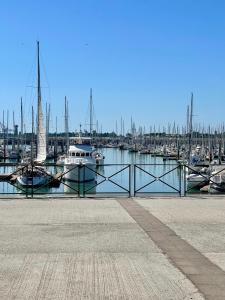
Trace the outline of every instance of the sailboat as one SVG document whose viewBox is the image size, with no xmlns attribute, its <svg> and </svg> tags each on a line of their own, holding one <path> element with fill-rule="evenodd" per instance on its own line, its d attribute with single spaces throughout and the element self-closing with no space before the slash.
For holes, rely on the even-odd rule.
<svg viewBox="0 0 225 300">
<path fill-rule="evenodd" d="M 37 132 L 37 155 L 35 159 L 33 159 L 33 149 L 31 152 L 31 161 L 24 170 L 17 178 L 18 183 L 23 186 L 40 186 L 46 184 L 51 180 L 52 176 L 41 164 L 45 161 L 46 157 L 46 132 L 45 132 L 43 115 L 42 106 L 41 93 L 40 76 L 40 72 L 39 49 L 39 43 L 37 40 L 37 78 L 38 76 L 37 83 L 38 84 L 37 91 L 37 113 L 38 117 Z M 34 125 L 33 108 L 32 110 L 32 137 L 34 131 L 33 129 Z M 33 142 L 32 145 L 33 148 Z"/>
</svg>

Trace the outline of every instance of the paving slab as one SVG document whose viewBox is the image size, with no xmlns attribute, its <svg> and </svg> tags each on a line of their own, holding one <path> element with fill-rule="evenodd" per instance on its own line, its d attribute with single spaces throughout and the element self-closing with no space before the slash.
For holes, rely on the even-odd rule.
<svg viewBox="0 0 225 300">
<path fill-rule="evenodd" d="M 147 253 L 143 255 L 136 253 L 123 254 L 119 253 L 106 253 L 90 253 L 52 254 L 8 255 L 4 256 L 0 255 L 0 299 L 62 299 L 135 299 L 133 300 L 142 299 L 151 300 L 160 299 L 162 300 L 167 299 L 175 300 L 188 299 L 199 300 L 204 299 L 197 290 L 185 276 L 176 270 L 168 261 L 162 253 L 155 254 Z"/>
<path fill-rule="evenodd" d="M 174 212 L 174 218 L 170 218 L 171 222 L 168 222 L 168 216 L 162 208 L 162 202 L 166 200 L 159 199 L 139 200 L 134 201 L 130 200 L 117 200 L 127 211 L 156 244 L 168 257 L 176 267 L 180 269 L 195 285 L 202 293 L 206 299 L 214 299 L 214 297 L 225 297 L 225 273 L 219 265 L 214 263 L 204 253 L 204 249 L 200 249 L 195 248 L 196 242 L 202 239 L 201 232 L 205 233 L 204 230 L 199 230 L 198 235 L 193 237 L 190 233 L 190 230 L 186 223 L 182 223 L 180 219 L 180 215 L 186 215 L 185 206 L 181 201 L 183 200 L 179 198 L 179 202 L 172 200 L 169 204 L 171 209 L 175 204 L 176 206 L 175 212 L 170 211 L 170 217 Z M 142 206 L 142 212 L 145 221 L 135 215 L 135 206 L 140 214 Z M 209 228 L 213 225 L 204 222 L 204 228 Z M 224 244 L 224 236 L 220 241 L 223 250 Z M 183 231 L 176 230 L 178 223 L 180 227 L 182 227 Z M 218 251 L 216 245 L 211 241 L 213 248 Z M 225 228 L 225 227 L 221 220 L 219 226 Z M 189 215 L 188 221 L 188 225 L 192 220 Z M 153 224 L 153 232 L 149 227 Z M 176 221 L 176 224 L 172 223 L 172 219 Z M 202 277 L 200 282 L 197 276 Z M 148 211 L 148 217 L 146 217 L 146 211 Z M 177 206 L 180 210 L 178 215 Z M 194 217 L 196 220 L 197 216 L 195 213 Z M 215 233 L 220 230 L 215 229 Z M 197 226 L 196 222 L 193 226 Z M 211 278 L 215 278 L 212 282 Z M 204 212 L 203 208 L 200 210 Z M 210 237 L 208 241 L 210 244 Z M 166 223 L 166 217 L 168 223 Z"/>
<path fill-rule="evenodd" d="M 179 236 L 201 252 L 207 256 L 210 253 L 225 253 L 225 197 L 207 197 L 203 198 L 189 197 L 185 198 L 149 199 L 148 200 L 142 199 L 136 200 L 138 204 L 139 204 L 165 224 Z"/>
<path fill-rule="evenodd" d="M 27 199 L 0 201 L 0 299 L 7 300 L 16 299 L 88 299 L 92 300 L 105 299 L 146 299 L 174 300 L 189 299 L 200 300 L 205 299 L 194 284 L 172 262 L 128 212 L 116 200 L 66 199 Z M 136 213 L 134 206 L 133 210 L 139 221 L 148 226 L 148 211 L 143 212 L 142 206 Z M 156 231 L 157 222 L 151 222 Z M 162 234 L 169 233 L 163 229 Z M 148 230 L 152 229 L 149 225 Z"/>
<path fill-rule="evenodd" d="M 40 200 L 41 199 L 0 200 L 0 205 L 1 209 L 0 214 L 0 225 L 7 224 L 7 225 L 12 224 L 48 224 L 93 223 L 136 223 L 125 211 L 121 209 L 120 205 L 114 200 L 107 199 L 107 201 L 102 200 L 82 199 L 82 200 L 67 198 L 54 198 L 56 199 L 47 198 Z"/>
</svg>

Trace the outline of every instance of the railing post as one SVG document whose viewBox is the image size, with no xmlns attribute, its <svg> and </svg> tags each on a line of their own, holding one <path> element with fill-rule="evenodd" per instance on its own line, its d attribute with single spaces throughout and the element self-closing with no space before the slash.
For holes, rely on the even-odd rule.
<svg viewBox="0 0 225 300">
<path fill-rule="evenodd" d="M 182 196 L 182 164 L 179 164 L 179 192 L 181 198 Z"/>
<path fill-rule="evenodd" d="M 31 196 L 33 199 L 33 174 L 34 176 L 33 171 L 33 162 L 32 164 L 32 185 Z"/>
<path fill-rule="evenodd" d="M 83 193 L 83 197 L 85 197 L 85 185 L 86 181 L 85 180 L 85 175 L 86 167 L 84 164 L 83 169 L 84 167 L 83 174 L 83 181 L 82 185 L 83 189 L 82 188 Z"/>
<path fill-rule="evenodd" d="M 132 165 L 134 166 L 134 182 L 133 180 L 134 184 L 134 198 L 136 195 L 136 164 Z"/>
<path fill-rule="evenodd" d="M 132 175 L 131 170 L 132 172 L 131 167 L 132 167 L 130 163 L 129 166 L 129 197 L 131 197 L 131 192 L 132 194 L 131 187 L 132 189 L 131 182 L 131 177 Z"/>
<path fill-rule="evenodd" d="M 184 163 L 183 165 L 184 179 L 184 196 L 186 196 L 186 169 L 187 167 Z"/>
<path fill-rule="evenodd" d="M 80 172 L 81 166 L 79 163 L 78 168 L 78 196 L 80 199 Z"/>
</svg>

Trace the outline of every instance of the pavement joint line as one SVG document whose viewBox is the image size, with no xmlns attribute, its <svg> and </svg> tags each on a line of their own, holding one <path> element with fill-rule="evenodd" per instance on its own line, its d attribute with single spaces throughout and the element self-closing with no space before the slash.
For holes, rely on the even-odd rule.
<svg viewBox="0 0 225 300">
<path fill-rule="evenodd" d="M 218 266 L 211 261 L 204 255 L 186 241 L 180 237 L 171 229 L 156 217 L 139 204 L 132 199 L 117 199 L 117 201 L 145 232 L 156 245 L 161 249 L 163 254 L 168 258 L 170 262 L 184 274 L 195 286 L 207 300 L 214 300 L 218 298 L 225 299 L 225 272 Z M 151 226 L 155 228 L 152 232 Z M 140 217 L 143 216 L 143 219 Z"/>
</svg>

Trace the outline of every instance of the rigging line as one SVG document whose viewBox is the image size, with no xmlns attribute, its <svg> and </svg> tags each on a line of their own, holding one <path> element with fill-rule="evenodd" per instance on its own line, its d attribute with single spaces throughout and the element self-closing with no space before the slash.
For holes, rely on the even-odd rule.
<svg viewBox="0 0 225 300">
<path fill-rule="evenodd" d="M 43 66 L 43 71 L 45 72 L 43 72 L 45 76 L 46 82 L 48 87 L 49 97 L 48 96 L 49 100 L 47 101 L 51 102 L 51 90 L 49 81 L 46 70 L 44 61 L 41 51 L 40 52 L 40 59 L 41 57 L 40 61 L 42 66 Z"/>
</svg>

